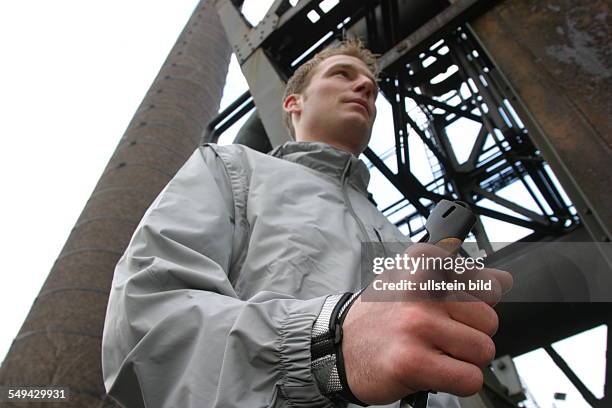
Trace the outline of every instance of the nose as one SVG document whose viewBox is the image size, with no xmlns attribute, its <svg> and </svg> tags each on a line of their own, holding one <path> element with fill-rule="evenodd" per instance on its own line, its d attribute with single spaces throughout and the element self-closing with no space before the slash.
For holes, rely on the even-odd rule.
<svg viewBox="0 0 612 408">
<path fill-rule="evenodd" d="M 354 87 L 354 91 L 364 94 L 364 96 L 368 98 L 372 96 L 376 92 L 377 88 L 376 86 L 368 76 L 362 74 L 358 76 L 355 82 Z"/>
</svg>

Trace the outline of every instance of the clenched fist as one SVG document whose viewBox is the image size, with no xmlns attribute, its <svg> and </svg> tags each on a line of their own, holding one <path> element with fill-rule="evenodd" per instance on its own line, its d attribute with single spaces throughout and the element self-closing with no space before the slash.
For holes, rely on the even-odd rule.
<svg viewBox="0 0 612 408">
<path fill-rule="evenodd" d="M 495 357 L 495 346 L 491 338 L 498 328 L 498 316 L 492 307 L 512 285 L 512 276 L 506 272 L 485 267 L 474 273 L 457 274 L 454 278 L 466 280 L 469 276 L 492 281 L 492 290 L 474 292 L 464 291 L 449 292 L 435 300 L 405 292 L 393 296 L 393 301 L 369 301 L 367 295 L 374 290 L 371 284 L 349 308 L 343 324 L 342 348 L 348 385 L 356 397 L 369 404 L 388 404 L 420 390 L 434 390 L 462 396 L 472 395 L 480 390 L 483 383 L 482 369 Z M 433 258 L 446 258 L 450 254 L 430 244 L 414 244 L 407 249 L 406 254 L 412 257 Z M 418 284 L 418 280 L 431 276 L 431 271 L 421 269 L 412 273 L 411 279 Z M 391 282 L 405 275 L 396 271 L 387 271 L 378 276 Z"/>
</svg>

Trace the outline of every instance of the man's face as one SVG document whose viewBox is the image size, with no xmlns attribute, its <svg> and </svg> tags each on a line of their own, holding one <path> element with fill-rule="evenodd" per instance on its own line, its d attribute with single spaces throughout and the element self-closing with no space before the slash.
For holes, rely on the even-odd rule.
<svg viewBox="0 0 612 408">
<path fill-rule="evenodd" d="M 376 115 L 376 109 L 375 102 L 378 91 L 374 76 L 369 70 L 366 64 L 358 58 L 346 55 L 335 55 L 325 59 L 311 72 L 309 82 L 302 94 L 294 95 L 295 100 L 293 105 L 290 100 L 291 96 L 285 101 L 285 109 L 295 109 L 289 112 L 297 113 L 298 117 L 294 124 L 296 128 L 296 136 L 297 140 L 319 141 L 347 148 L 356 155 L 360 154 L 367 146 L 370 139 L 372 128 Z"/>
</svg>

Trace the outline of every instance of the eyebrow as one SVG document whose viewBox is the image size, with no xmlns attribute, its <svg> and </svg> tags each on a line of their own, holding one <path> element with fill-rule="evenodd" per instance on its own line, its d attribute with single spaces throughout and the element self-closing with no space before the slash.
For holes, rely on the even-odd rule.
<svg viewBox="0 0 612 408">
<path fill-rule="evenodd" d="M 336 63 L 329 68 L 330 71 L 338 68 L 349 69 L 354 71 L 358 71 L 358 69 L 354 66 L 350 64 L 344 63 Z M 376 80 L 372 74 L 368 72 L 369 73 L 365 75 L 373 82 L 377 90 L 379 88 Z"/>
</svg>

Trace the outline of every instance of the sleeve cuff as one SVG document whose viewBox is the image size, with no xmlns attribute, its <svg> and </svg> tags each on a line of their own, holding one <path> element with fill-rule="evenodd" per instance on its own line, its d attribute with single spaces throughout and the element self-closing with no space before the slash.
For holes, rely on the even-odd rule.
<svg viewBox="0 0 612 408">
<path fill-rule="evenodd" d="M 296 303 L 291 309 L 281 329 L 280 352 L 281 365 L 283 373 L 281 385 L 281 391 L 286 399 L 290 401 L 293 407 L 298 407 L 326 408 L 334 406 L 330 400 L 322 395 L 312 373 L 311 364 L 311 355 L 310 351 L 313 326 L 315 321 L 321 312 L 326 300 L 330 297 L 320 297 Z"/>
</svg>

